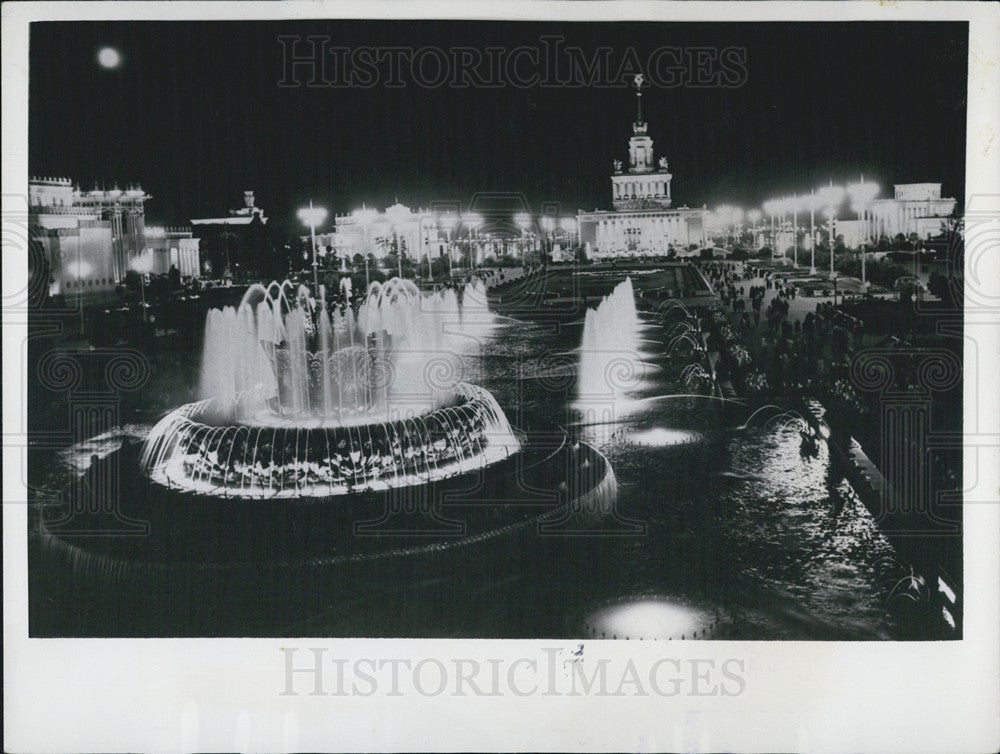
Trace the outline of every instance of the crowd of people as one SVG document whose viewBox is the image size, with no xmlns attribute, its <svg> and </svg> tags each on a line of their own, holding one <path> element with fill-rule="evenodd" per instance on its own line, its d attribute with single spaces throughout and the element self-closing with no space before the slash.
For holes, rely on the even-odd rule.
<svg viewBox="0 0 1000 754">
<path fill-rule="evenodd" d="M 796 297 L 795 288 L 784 283 L 779 277 L 760 269 L 713 263 L 705 270 L 718 290 L 722 306 L 714 311 L 707 325 L 721 356 L 718 377 L 731 380 L 751 403 L 786 402 L 791 398 L 818 398 L 828 410 L 827 416 L 833 430 L 856 436 L 872 457 L 879 457 L 883 443 L 880 407 L 884 391 L 903 393 L 920 390 L 921 367 L 927 351 L 913 346 L 904 334 L 884 339 L 869 331 L 864 321 L 843 311 L 829 301 L 818 302 L 812 311 L 800 304 L 790 317 L 790 303 Z M 861 350 L 877 345 L 887 356 L 891 383 L 874 387 L 860 384 L 851 363 Z M 934 410 L 943 421 L 950 401 L 961 400 L 960 392 L 952 396 L 936 395 Z M 958 473 L 942 461 L 937 461 L 945 478 L 954 479 Z"/>
<path fill-rule="evenodd" d="M 860 322 L 842 323 L 833 315 L 837 310 L 825 303 L 819 303 L 814 311 L 800 317 L 789 318 L 790 305 L 797 295 L 795 287 L 787 284 L 772 273 L 749 267 L 744 269 L 734 266 L 735 270 L 720 270 L 716 272 L 723 309 L 714 319 L 716 333 L 724 355 L 729 354 L 725 364 L 735 382 L 742 384 L 750 377 L 749 392 L 815 393 L 846 377 L 850 358 L 864 330 Z M 738 285 L 741 281 L 761 281 L 748 285 Z"/>
</svg>

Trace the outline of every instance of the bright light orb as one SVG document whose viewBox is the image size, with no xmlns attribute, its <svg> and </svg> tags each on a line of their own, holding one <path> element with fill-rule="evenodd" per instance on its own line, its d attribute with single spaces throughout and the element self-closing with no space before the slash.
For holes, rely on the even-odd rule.
<svg viewBox="0 0 1000 754">
<path fill-rule="evenodd" d="M 106 69 L 115 69 L 121 64 L 121 56 L 117 49 L 110 47 L 105 47 L 100 50 L 97 57 L 99 64 Z"/>
</svg>

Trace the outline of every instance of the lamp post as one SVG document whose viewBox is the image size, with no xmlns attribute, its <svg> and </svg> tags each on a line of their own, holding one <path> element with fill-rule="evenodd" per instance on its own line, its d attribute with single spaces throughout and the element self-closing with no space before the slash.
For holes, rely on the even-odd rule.
<svg viewBox="0 0 1000 754">
<path fill-rule="evenodd" d="M 762 206 L 765 217 L 770 219 L 771 229 L 772 258 L 773 256 L 773 248 L 776 244 L 773 235 L 773 230 L 774 200 L 768 200 L 763 203 Z M 766 239 L 768 235 L 767 230 L 767 223 L 765 223 L 763 234 Z"/>
<path fill-rule="evenodd" d="M 793 194 L 790 204 L 792 215 L 792 229 L 793 251 L 793 267 L 798 270 L 797 252 L 798 248 L 797 227 L 797 215 L 799 208 L 799 200 L 796 194 Z"/>
<path fill-rule="evenodd" d="M 834 277 L 834 219 L 837 213 L 836 208 L 829 206 L 824 210 L 828 218 L 829 232 L 830 270 L 829 275 L 832 281 Z"/>
<path fill-rule="evenodd" d="M 144 322 L 147 321 L 146 310 L 145 287 L 147 274 L 152 271 L 152 254 L 147 258 L 144 252 L 133 258 L 131 264 L 131 268 L 140 275 L 141 308 L 142 307 L 141 315 Z"/>
<path fill-rule="evenodd" d="M 560 222 L 560 227 L 566 234 L 570 236 L 571 242 L 573 244 L 572 251 L 574 259 L 576 258 L 576 249 L 577 241 L 576 237 L 577 229 L 577 223 L 575 218 L 571 217 L 563 217 Z"/>
<path fill-rule="evenodd" d="M 815 260 L 815 212 L 817 205 L 815 190 L 811 190 L 809 200 L 808 199 L 810 214 L 810 238 L 811 258 L 810 275 L 816 275 Z"/>
<path fill-rule="evenodd" d="M 752 248 L 757 248 L 757 238 L 756 234 L 757 230 L 757 224 L 760 220 L 762 216 L 761 210 L 753 209 L 746 214 L 751 223 L 752 244 Z"/>
<path fill-rule="evenodd" d="M 452 243 L 452 233 L 457 223 L 457 219 L 455 214 L 447 213 L 438 217 L 438 224 L 445 230 L 446 238 L 446 251 L 449 261 L 449 268 L 450 276 L 453 276 L 452 263 L 452 256 L 453 252 Z"/>
<path fill-rule="evenodd" d="M 717 229 L 721 229 L 721 233 L 722 237 L 721 244 L 723 248 L 728 246 L 728 205 L 718 205 L 711 214 L 713 227 Z M 714 243 L 720 243 L 717 233 L 716 239 Z"/>
<path fill-rule="evenodd" d="M 386 211 L 386 215 L 391 225 L 396 249 L 398 269 L 398 275 L 401 280 L 403 276 L 402 267 L 402 260 L 403 256 L 402 243 L 399 234 L 400 227 L 410 214 L 409 210 L 398 203 L 390 207 Z"/>
<path fill-rule="evenodd" d="M 376 211 L 363 206 L 361 209 L 357 209 L 352 212 L 352 216 L 362 227 L 364 252 L 366 256 L 370 251 L 371 244 L 369 230 L 372 222 L 377 215 Z"/>
<path fill-rule="evenodd" d="M 470 270 L 474 270 L 476 265 L 477 247 L 476 238 L 477 230 L 483 221 L 481 216 L 476 213 L 468 213 L 462 216 L 462 222 L 469 230 L 469 244 Z"/>
<path fill-rule="evenodd" d="M 549 216 L 543 216 L 541 223 L 543 229 L 546 233 L 546 237 L 548 241 L 548 253 L 551 253 L 552 247 L 552 236 L 555 225 L 555 221 L 553 217 Z"/>
<path fill-rule="evenodd" d="M 368 257 L 371 252 L 371 245 L 369 229 L 373 221 L 378 213 L 374 210 L 368 209 L 365 205 L 360 209 L 356 209 L 351 213 L 353 218 L 361 225 L 363 233 L 363 256 L 365 265 L 366 277 L 366 289 L 370 285 L 369 264 Z"/>
<path fill-rule="evenodd" d="M 872 182 L 866 183 L 862 174 L 860 183 L 848 184 L 847 191 L 852 201 L 852 209 L 857 215 L 862 227 L 862 236 L 860 241 L 862 289 L 867 291 L 866 268 L 866 248 L 869 240 L 867 218 L 868 208 L 879 192 L 879 186 Z"/>
<path fill-rule="evenodd" d="M 729 250 L 738 243 L 742 225 L 745 215 L 745 211 L 740 207 L 732 207 L 730 211 L 730 220 L 733 232 L 733 241 L 731 242 Z"/>
<path fill-rule="evenodd" d="M 780 237 L 784 228 L 784 219 L 786 198 L 780 197 L 772 201 L 772 211 L 774 215 L 773 248 L 772 257 L 776 257 L 780 249 L 782 261 L 786 258 L 786 250 L 781 246 Z"/>
<path fill-rule="evenodd" d="M 522 237 L 521 249 L 522 249 L 521 255 L 523 260 L 524 254 L 524 247 L 525 247 L 528 230 L 531 224 L 531 216 L 525 212 L 520 212 L 515 215 L 514 220 L 516 225 L 521 229 Z"/>
<path fill-rule="evenodd" d="M 327 212 L 324 208 L 314 207 L 311 199 L 310 206 L 299 210 L 297 214 L 300 220 L 310 227 L 310 232 L 312 251 L 312 263 L 314 283 L 314 295 L 319 297 L 318 268 L 317 252 L 315 234 L 315 228 L 325 220 Z"/>
<path fill-rule="evenodd" d="M 402 259 L 402 249 L 397 230 L 395 226 L 393 226 L 393 233 L 396 249 L 398 269 L 398 277 L 402 280 L 403 274 L 401 265 Z"/>
<path fill-rule="evenodd" d="M 834 220 L 843 201 L 845 191 L 841 186 L 834 186 L 831 179 L 830 185 L 820 190 L 819 197 L 821 204 L 825 207 L 825 211 L 828 217 L 829 227 L 830 274 L 832 280 L 834 276 Z"/>
<path fill-rule="evenodd" d="M 83 261 L 83 250 L 77 244 L 76 253 L 76 307 L 80 312 L 80 338 L 84 337 L 83 306 L 83 278 L 91 273 L 91 265 Z M 139 282 L 141 288 L 142 279 L 140 278 Z M 143 312 L 147 311 L 144 306 Z"/>
<path fill-rule="evenodd" d="M 230 256 L 229 239 L 235 237 L 235 234 L 228 230 L 223 232 L 219 235 L 224 239 L 226 255 L 226 272 L 227 270 L 232 278 L 233 276 L 231 258 Z"/>
</svg>

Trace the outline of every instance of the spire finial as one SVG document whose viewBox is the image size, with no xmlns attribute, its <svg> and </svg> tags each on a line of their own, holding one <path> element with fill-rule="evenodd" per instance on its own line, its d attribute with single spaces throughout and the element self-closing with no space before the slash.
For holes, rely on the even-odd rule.
<svg viewBox="0 0 1000 754">
<path fill-rule="evenodd" d="M 634 75 L 634 83 L 636 91 L 637 101 L 637 122 L 642 123 L 641 104 L 641 87 L 645 77 L 640 73 Z"/>
</svg>

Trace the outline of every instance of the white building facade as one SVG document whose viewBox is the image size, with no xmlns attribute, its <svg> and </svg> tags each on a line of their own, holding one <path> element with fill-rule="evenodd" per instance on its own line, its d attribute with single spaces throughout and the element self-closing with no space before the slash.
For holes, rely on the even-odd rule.
<svg viewBox="0 0 1000 754">
<path fill-rule="evenodd" d="M 954 211 L 957 201 L 953 198 L 942 198 L 942 183 L 915 183 L 913 184 L 898 184 L 894 186 L 894 197 L 890 199 L 881 199 L 873 201 L 870 206 L 871 226 L 871 237 L 876 240 L 882 237 L 891 239 L 900 234 L 907 236 L 915 234 L 924 239 L 941 234 L 943 224 Z"/>
<path fill-rule="evenodd" d="M 87 295 L 111 292 L 122 281 L 135 260 L 145 249 L 145 221 L 144 204 L 150 197 L 140 188 L 83 191 L 66 177 L 30 177 L 29 182 L 29 230 L 33 242 L 39 244 L 47 265 L 50 280 L 49 291 L 51 295 Z"/>
<path fill-rule="evenodd" d="M 164 274 L 169 272 L 172 267 L 176 267 L 182 277 L 199 276 L 200 270 L 199 239 L 193 237 L 193 230 L 189 227 L 168 227 L 146 226 L 146 246 L 145 253 L 150 256 L 149 271 L 153 274 Z"/>
<path fill-rule="evenodd" d="M 629 167 L 625 171 L 620 160 L 614 160 L 611 180 L 613 211 L 579 212 L 577 216 L 580 239 L 589 257 L 596 259 L 627 255 L 665 255 L 672 250 L 683 256 L 691 245 L 700 246 L 706 245 L 706 209 L 672 208 L 671 181 L 667 158 L 656 160 L 652 140 L 648 133 L 648 125 L 641 117 L 641 94 L 637 89 L 638 115 L 632 126 L 633 133 L 629 142 Z"/>
</svg>

